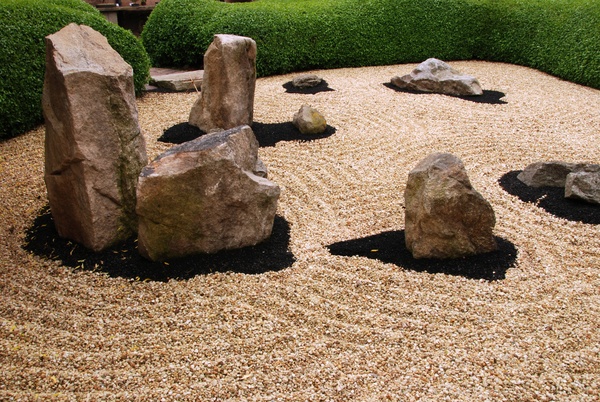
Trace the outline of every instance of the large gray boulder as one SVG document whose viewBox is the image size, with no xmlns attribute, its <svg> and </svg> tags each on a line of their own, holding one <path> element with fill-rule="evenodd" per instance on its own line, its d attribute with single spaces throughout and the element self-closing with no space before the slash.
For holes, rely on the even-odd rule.
<svg viewBox="0 0 600 402">
<path fill-rule="evenodd" d="M 258 157 L 258 143 L 250 127 L 242 126 L 225 131 L 208 134 L 175 147 L 160 155 L 141 172 L 137 193 L 137 211 L 139 218 L 138 248 L 141 255 L 150 260 L 162 260 L 201 253 L 214 253 L 221 250 L 238 248 L 257 244 L 271 235 L 280 189 L 276 184 L 266 179 L 266 169 Z"/>
<path fill-rule="evenodd" d="M 445 153 L 436 153 L 425 158 L 410 172 L 405 192 L 405 234 L 406 246 L 415 258 L 456 258 L 489 252 L 497 249 L 497 244 L 493 235 L 493 229 L 495 225 L 495 215 L 491 206 L 472 186 L 462 162 L 453 155 Z"/>
<path fill-rule="evenodd" d="M 565 188 L 565 197 L 568 198 L 577 199 L 596 204 L 600 204 L 600 165 L 587 165 L 586 167 L 579 171 L 568 174 L 566 179 Z"/>
<path fill-rule="evenodd" d="M 478 81 L 475 77 L 463 74 L 446 63 L 440 60 L 434 58 L 430 58 L 420 64 L 409 74 L 402 76 L 396 76 L 391 79 L 391 83 L 399 88 L 423 92 L 430 92 L 458 96 L 482 95 L 483 91 Z"/>
<path fill-rule="evenodd" d="M 257 50 L 255 41 L 250 38 L 240 36 L 216 34 L 204 57 L 204 74 L 201 89 L 201 93 L 191 110 L 188 122 L 206 132 L 228 129 L 242 125 L 251 125 L 253 121 L 253 112 L 256 76 L 256 54 Z"/>
<path fill-rule="evenodd" d="M 46 127 L 45 148 L 45 180 L 52 215 L 59 235 L 73 240 L 95 251 L 100 251 L 130 236 L 137 228 L 135 209 L 135 190 L 139 173 L 147 162 L 145 142 L 138 124 L 138 113 L 135 99 L 132 68 L 110 46 L 103 36 L 89 27 L 71 24 L 46 39 L 46 69 L 43 93 L 43 109 Z"/>
<path fill-rule="evenodd" d="M 536 162 L 529 165 L 521 172 L 516 176 L 519 180 L 528 186 L 533 187 L 565 187 L 567 176 L 571 173 L 579 171 L 585 168 L 586 164 L 582 163 L 570 163 L 559 161 L 543 161 L 541 162 Z"/>
</svg>

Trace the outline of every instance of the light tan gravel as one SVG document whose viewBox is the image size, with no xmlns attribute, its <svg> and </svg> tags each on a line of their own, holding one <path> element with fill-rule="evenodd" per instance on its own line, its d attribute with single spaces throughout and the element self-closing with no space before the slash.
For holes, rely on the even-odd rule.
<svg viewBox="0 0 600 402">
<path fill-rule="evenodd" d="M 525 67 L 485 62 L 455 62 L 451 65 L 478 78 L 485 89 L 505 92 L 506 105 L 480 104 L 445 96 L 398 93 L 381 85 L 393 76 L 410 72 L 416 65 L 406 65 L 317 71 L 336 91 L 309 95 L 285 94 L 282 85 L 296 74 L 258 79 L 254 121 L 269 123 L 289 121 L 304 102 L 316 107 L 338 131 L 330 138 L 308 143 L 284 142 L 259 150 L 273 180 L 283 188 L 278 212 L 291 223 L 291 249 L 298 261 L 289 269 L 260 275 L 212 274 L 169 283 L 141 282 L 72 270 L 30 255 L 21 249 L 24 233 L 46 202 L 43 180 L 43 128 L 0 143 L 0 400 L 281 401 L 599 401 L 600 389 L 600 227 L 561 220 L 504 192 L 496 181 L 504 174 L 538 160 L 600 161 L 600 91 L 566 82 Z M 403 229 L 402 195 L 408 172 L 420 160 L 433 151 L 451 152 L 463 160 L 474 186 L 493 204 L 497 218 L 496 234 L 514 243 L 519 252 L 517 266 L 508 270 L 505 281 L 488 282 L 447 275 L 420 273 L 367 258 L 331 256 L 325 246 L 338 241 L 355 239 L 385 231 Z M 155 141 L 166 128 L 186 120 L 196 94 L 148 94 L 139 100 L 140 119 L 152 157 L 168 147 Z"/>
</svg>

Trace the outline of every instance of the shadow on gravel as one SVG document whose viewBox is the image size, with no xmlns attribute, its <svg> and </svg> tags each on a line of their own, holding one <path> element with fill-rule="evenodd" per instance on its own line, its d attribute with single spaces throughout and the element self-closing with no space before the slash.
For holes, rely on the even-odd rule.
<svg viewBox="0 0 600 402">
<path fill-rule="evenodd" d="M 58 261 L 62 261 L 62 265 L 83 270 L 103 272 L 112 277 L 120 277 L 138 280 L 167 281 L 171 279 L 180 280 L 215 272 L 232 272 L 248 274 L 259 274 L 271 271 L 278 271 L 292 266 L 296 259 L 289 250 L 290 230 L 288 222 L 280 216 L 276 216 L 272 236 L 258 245 L 235 250 L 229 250 L 211 254 L 204 254 L 171 260 L 166 263 L 149 261 L 141 257 L 137 250 L 137 239 L 131 238 L 119 245 L 99 253 L 95 253 L 74 242 L 58 237 L 48 205 L 42 209 L 32 225 L 27 231 L 23 248 L 39 257 Z"/>
<path fill-rule="evenodd" d="M 564 197 L 564 188 L 554 187 L 543 187 L 537 188 L 528 186 L 519 180 L 517 177 L 521 170 L 507 172 L 499 180 L 500 186 L 508 193 L 516 196 L 524 202 L 532 203 L 553 215 L 562 218 L 572 221 L 581 222 L 587 224 L 600 224 L 600 205 L 593 204 L 582 201 L 570 199 Z"/>
<path fill-rule="evenodd" d="M 273 147 L 277 143 L 283 141 L 289 141 L 308 142 L 326 138 L 332 135 L 336 132 L 336 128 L 328 125 L 324 133 L 317 135 L 304 135 L 294 126 L 292 122 L 272 123 L 264 123 L 254 122 L 251 127 L 259 143 L 259 147 Z M 196 127 L 184 122 L 171 127 L 164 131 L 163 135 L 157 141 L 168 143 L 179 144 L 193 140 L 205 134 L 205 132 Z"/>
<path fill-rule="evenodd" d="M 484 90 L 482 95 L 478 96 L 463 96 L 443 95 L 461 99 L 477 103 L 496 104 L 506 104 L 509 103 L 501 99 L 505 96 L 505 93 L 498 91 Z M 433 95 L 434 93 L 425 92 L 403 89 L 397 87 L 391 83 L 383 83 L 384 86 L 397 92 L 407 93 L 419 95 Z"/>
<path fill-rule="evenodd" d="M 514 266 L 517 256 L 517 250 L 512 243 L 499 237 L 495 237 L 499 247 L 497 251 L 469 257 L 456 259 L 415 259 L 405 245 L 405 231 L 401 231 L 389 231 L 363 238 L 340 242 L 327 246 L 332 254 L 342 256 L 358 256 L 376 259 L 385 263 L 390 263 L 402 268 L 418 272 L 441 273 L 457 276 L 461 276 L 471 279 L 482 279 L 491 281 L 505 279 L 506 270 Z"/>
<path fill-rule="evenodd" d="M 285 90 L 286 88 L 286 93 L 305 94 L 314 94 L 312 95 L 322 92 L 336 91 L 334 89 L 330 88 L 327 82 L 324 79 L 320 84 L 314 87 L 306 88 L 298 88 L 293 85 L 291 80 L 282 85 Z"/>
</svg>

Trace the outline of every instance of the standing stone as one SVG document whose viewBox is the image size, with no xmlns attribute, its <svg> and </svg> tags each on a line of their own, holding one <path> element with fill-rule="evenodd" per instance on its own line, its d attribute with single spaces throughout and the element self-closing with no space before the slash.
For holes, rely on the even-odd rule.
<svg viewBox="0 0 600 402">
<path fill-rule="evenodd" d="M 221 250 L 239 248 L 256 244 L 271 236 L 280 190 L 276 184 L 263 177 L 266 173 L 266 168 L 257 156 L 258 143 L 250 127 L 242 126 L 225 131 L 208 134 L 175 147 L 160 155 L 141 172 L 137 193 L 138 200 L 137 211 L 139 217 L 138 246 L 140 254 L 149 260 L 163 260 L 201 253 L 214 253 Z"/>
<path fill-rule="evenodd" d="M 204 56 L 204 75 L 201 88 L 201 93 L 191 110 L 188 122 L 206 132 L 228 129 L 242 125 L 251 125 L 253 121 L 253 111 L 256 76 L 256 42 L 250 38 L 240 36 L 219 34 L 214 36 L 214 39 Z"/>
<path fill-rule="evenodd" d="M 588 165 L 583 170 L 571 173 L 567 176 L 565 186 L 565 197 L 568 198 L 583 200 L 589 203 L 600 204 L 600 165 Z"/>
<path fill-rule="evenodd" d="M 528 186 L 533 187 L 565 187 L 566 179 L 569 174 L 583 169 L 586 165 L 582 163 L 570 163 L 559 161 L 550 161 L 546 162 L 536 162 L 529 165 L 520 173 L 516 176 L 519 180 Z"/>
<path fill-rule="evenodd" d="M 59 236 L 74 240 L 95 251 L 99 251 L 129 237 L 136 229 L 135 202 L 135 190 L 139 173 L 147 161 L 145 141 L 139 128 L 132 69 L 110 45 L 103 36 L 89 27 L 71 24 L 46 39 L 46 71 L 43 92 L 43 108 L 46 125 L 45 152 L 45 179 L 51 211 Z"/>
<path fill-rule="evenodd" d="M 437 153 L 425 158 L 410 172 L 405 192 L 405 234 L 406 246 L 415 258 L 458 258 L 497 250 L 497 245 L 492 232 L 495 225 L 495 215 L 491 206 L 472 186 L 461 161 L 451 154 Z"/>
<path fill-rule="evenodd" d="M 298 112 L 293 116 L 293 123 L 303 135 L 315 135 L 324 133 L 326 130 L 327 124 L 323 115 L 317 110 L 307 105 L 302 105 Z"/>
<path fill-rule="evenodd" d="M 463 74 L 444 62 L 434 58 L 430 58 L 423 62 L 409 74 L 400 77 L 396 76 L 391 79 L 391 83 L 399 88 L 417 91 L 439 93 L 456 96 L 463 96 L 482 95 L 483 91 L 478 81 L 475 77 Z"/>
</svg>

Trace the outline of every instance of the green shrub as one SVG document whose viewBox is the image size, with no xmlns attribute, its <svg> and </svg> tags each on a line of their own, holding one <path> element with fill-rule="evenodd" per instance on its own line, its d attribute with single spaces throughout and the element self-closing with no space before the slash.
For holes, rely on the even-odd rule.
<svg viewBox="0 0 600 402">
<path fill-rule="evenodd" d="M 215 0 L 162 0 L 150 17 L 142 34 L 144 44 L 154 64 L 158 66 L 201 66 L 203 54 L 217 32 L 249 36 L 258 43 L 257 72 L 261 76 L 315 68 L 329 68 L 419 62 L 430 57 L 448 60 L 479 59 L 508 62 L 532 67 L 589 86 L 600 88 L 600 2 L 596 0 L 259 0 L 249 3 L 228 4 Z"/>
<path fill-rule="evenodd" d="M 129 32 L 109 22 L 94 8 L 80 0 L 3 0 L 0 4 L 0 77 L 0 138 L 15 136 L 35 126 L 43 121 L 41 103 L 45 65 L 45 36 L 56 32 L 72 22 L 88 25 L 105 35 L 111 45 L 133 68 L 136 91 L 141 91 L 148 79 L 150 65 L 148 56 L 140 41 Z"/>
</svg>

